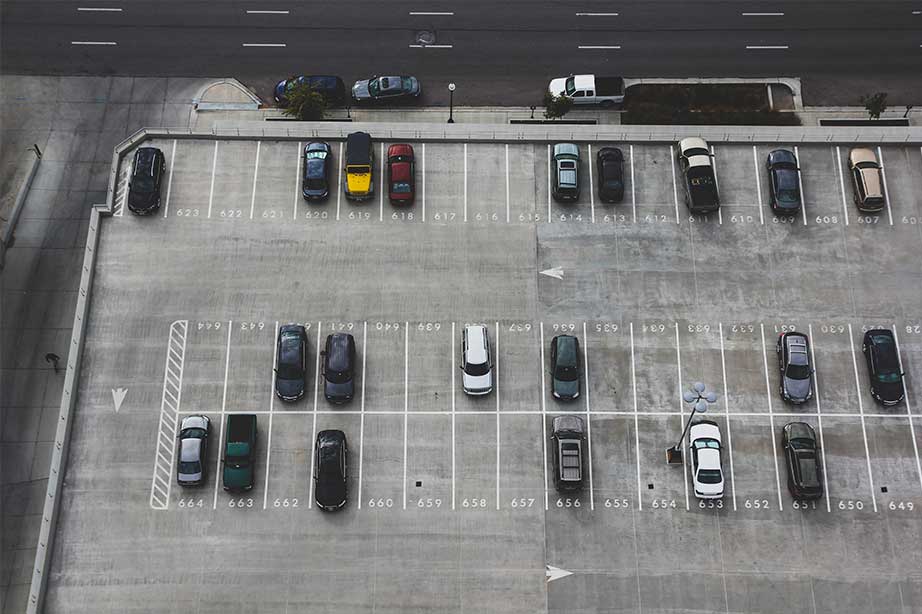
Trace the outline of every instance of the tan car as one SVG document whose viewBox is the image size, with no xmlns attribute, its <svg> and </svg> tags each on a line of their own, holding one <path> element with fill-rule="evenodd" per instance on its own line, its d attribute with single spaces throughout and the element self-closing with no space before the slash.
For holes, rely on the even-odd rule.
<svg viewBox="0 0 922 614">
<path fill-rule="evenodd" d="M 852 179 L 855 203 L 858 209 L 863 212 L 878 212 L 884 209 L 885 203 L 883 188 L 883 181 L 881 168 L 873 151 L 867 148 L 854 148 L 849 151 L 848 164 Z"/>
</svg>

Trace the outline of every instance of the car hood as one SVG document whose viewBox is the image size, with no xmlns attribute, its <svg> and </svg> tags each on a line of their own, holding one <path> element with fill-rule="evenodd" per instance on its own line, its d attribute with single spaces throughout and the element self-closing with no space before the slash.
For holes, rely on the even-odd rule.
<svg viewBox="0 0 922 614">
<path fill-rule="evenodd" d="M 354 84 L 352 90 L 352 94 L 355 99 L 368 99 L 371 97 L 369 92 L 369 88 L 370 80 L 359 80 Z"/>
<path fill-rule="evenodd" d="M 347 172 L 346 175 L 347 188 L 350 193 L 356 193 L 360 194 L 369 192 L 371 189 L 372 173 L 361 173 Z"/>
<path fill-rule="evenodd" d="M 562 94 L 565 90 L 566 84 L 566 78 L 556 78 L 552 79 L 549 85 L 548 90 L 553 96 L 558 96 Z"/>
<path fill-rule="evenodd" d="M 346 400 L 351 399 L 354 393 L 354 380 L 350 379 L 349 381 L 342 383 L 331 382 L 327 380 L 324 384 L 324 393 L 327 398 L 339 400 Z"/>
<path fill-rule="evenodd" d="M 326 480 L 318 481 L 315 486 L 315 498 L 319 505 L 326 507 L 338 507 L 343 504 L 346 498 L 346 485 L 344 481 L 335 480 Z"/>
<path fill-rule="evenodd" d="M 897 401 L 903 399 L 904 391 L 902 381 L 889 383 L 875 382 L 875 388 L 882 399 L 889 401 Z"/>
<path fill-rule="evenodd" d="M 793 399 L 800 399 L 805 400 L 809 397 L 811 390 L 811 381 L 809 378 L 805 379 L 795 379 L 784 377 L 784 383 L 785 389 L 789 397 Z"/>
<path fill-rule="evenodd" d="M 579 395 L 579 380 L 567 381 L 554 378 L 553 381 L 553 389 L 560 397 L 573 398 Z"/>
<path fill-rule="evenodd" d="M 472 376 L 462 371 L 462 381 L 463 387 L 467 390 L 479 391 L 482 390 L 488 390 L 492 388 L 492 373 L 480 376 Z"/>
<path fill-rule="evenodd" d="M 276 388 L 279 395 L 285 397 L 296 397 L 303 394 L 303 381 L 299 379 L 290 379 L 276 378 Z"/>
</svg>

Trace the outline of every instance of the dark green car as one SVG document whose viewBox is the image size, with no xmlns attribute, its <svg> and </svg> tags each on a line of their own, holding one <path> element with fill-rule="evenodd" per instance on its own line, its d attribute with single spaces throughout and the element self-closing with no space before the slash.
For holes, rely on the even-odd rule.
<svg viewBox="0 0 922 614">
<path fill-rule="evenodd" d="M 222 477 L 224 489 L 228 491 L 250 491 L 254 484 L 254 465 L 257 440 L 257 419 L 255 415 L 249 414 L 233 414 L 227 417 L 227 430 L 224 444 L 223 467 Z"/>
<path fill-rule="evenodd" d="M 579 341 L 575 336 L 561 335 L 553 338 L 551 343 L 552 387 L 552 393 L 554 397 L 563 400 L 573 400 L 579 397 L 580 393 L 581 365 Z"/>
</svg>

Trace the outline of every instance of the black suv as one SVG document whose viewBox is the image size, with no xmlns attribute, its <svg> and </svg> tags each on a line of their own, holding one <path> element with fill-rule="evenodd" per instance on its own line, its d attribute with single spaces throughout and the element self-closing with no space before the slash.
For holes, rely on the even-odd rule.
<svg viewBox="0 0 922 614">
<path fill-rule="evenodd" d="M 798 404 L 808 401 L 813 396 L 813 375 L 814 371 L 811 365 L 809 341 L 807 335 L 799 332 L 786 332 L 779 336 L 776 348 L 781 376 L 780 393 L 783 400 L 791 403 Z"/>
<path fill-rule="evenodd" d="M 815 432 L 809 424 L 801 422 L 790 422 L 783 427 L 782 438 L 782 445 L 787 466 L 788 480 L 788 487 L 792 496 L 796 499 L 817 499 L 823 495 L 823 485 L 819 467 L 818 450 Z"/>
<path fill-rule="evenodd" d="M 314 473 L 314 497 L 319 508 L 325 511 L 334 511 L 345 506 L 347 495 L 347 444 L 345 434 L 339 430 L 323 430 L 317 434 L 315 446 Z"/>
<path fill-rule="evenodd" d="M 165 159 L 161 150 L 153 147 L 142 147 L 137 149 L 134 156 L 128 192 L 127 205 L 132 212 L 139 215 L 148 215 L 159 209 L 161 199 L 160 195 L 162 179 L 165 168 Z"/>
<path fill-rule="evenodd" d="M 891 406 L 900 403 L 904 397 L 903 373 L 901 367 L 895 338 L 892 331 L 888 329 L 872 329 L 865 332 L 862 348 L 867 364 L 870 381 L 870 392 L 874 399 L 886 406 Z"/>
<path fill-rule="evenodd" d="M 327 336 L 325 347 L 321 354 L 323 358 L 322 374 L 324 378 L 324 395 L 327 400 L 334 403 L 344 403 L 352 399 L 354 394 L 355 356 L 356 358 L 355 342 L 353 336 L 347 333 L 335 333 Z"/>
<path fill-rule="evenodd" d="M 561 335 L 553 338 L 551 343 L 552 393 L 555 398 L 566 400 L 574 400 L 580 396 L 580 382 L 581 366 L 579 340 L 575 337 L 568 335 Z"/>
<path fill-rule="evenodd" d="M 552 435 L 554 462 L 554 480 L 556 488 L 561 491 L 572 491 L 581 489 L 583 485 L 584 467 L 584 451 L 585 432 L 583 420 L 578 416 L 570 414 L 554 417 L 552 424 Z"/>
<path fill-rule="evenodd" d="M 307 377 L 308 351 L 308 341 L 306 332 L 303 326 L 294 324 L 280 326 L 277 342 L 275 375 L 275 388 L 277 396 L 284 401 L 295 401 L 303 397 L 305 390 Z"/>
<path fill-rule="evenodd" d="M 622 201 L 624 194 L 623 161 L 623 155 L 621 149 L 610 147 L 602 147 L 597 154 L 598 195 L 601 201 L 607 203 L 618 203 Z"/>
</svg>

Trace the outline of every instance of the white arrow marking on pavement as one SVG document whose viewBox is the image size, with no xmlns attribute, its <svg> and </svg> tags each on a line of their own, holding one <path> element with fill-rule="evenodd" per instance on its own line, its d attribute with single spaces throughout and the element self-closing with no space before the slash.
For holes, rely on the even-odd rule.
<svg viewBox="0 0 922 614">
<path fill-rule="evenodd" d="M 554 567 L 550 565 L 546 565 L 546 582 L 550 582 L 571 575 L 574 573 L 558 568 Z"/>
<path fill-rule="evenodd" d="M 112 394 L 116 413 L 118 413 L 123 402 L 127 394 L 127 389 L 123 388 L 118 388 L 116 389 L 112 389 Z"/>
<path fill-rule="evenodd" d="M 562 268 L 558 266 L 540 272 L 540 274 L 555 278 L 559 280 L 563 280 L 564 272 Z"/>
</svg>

